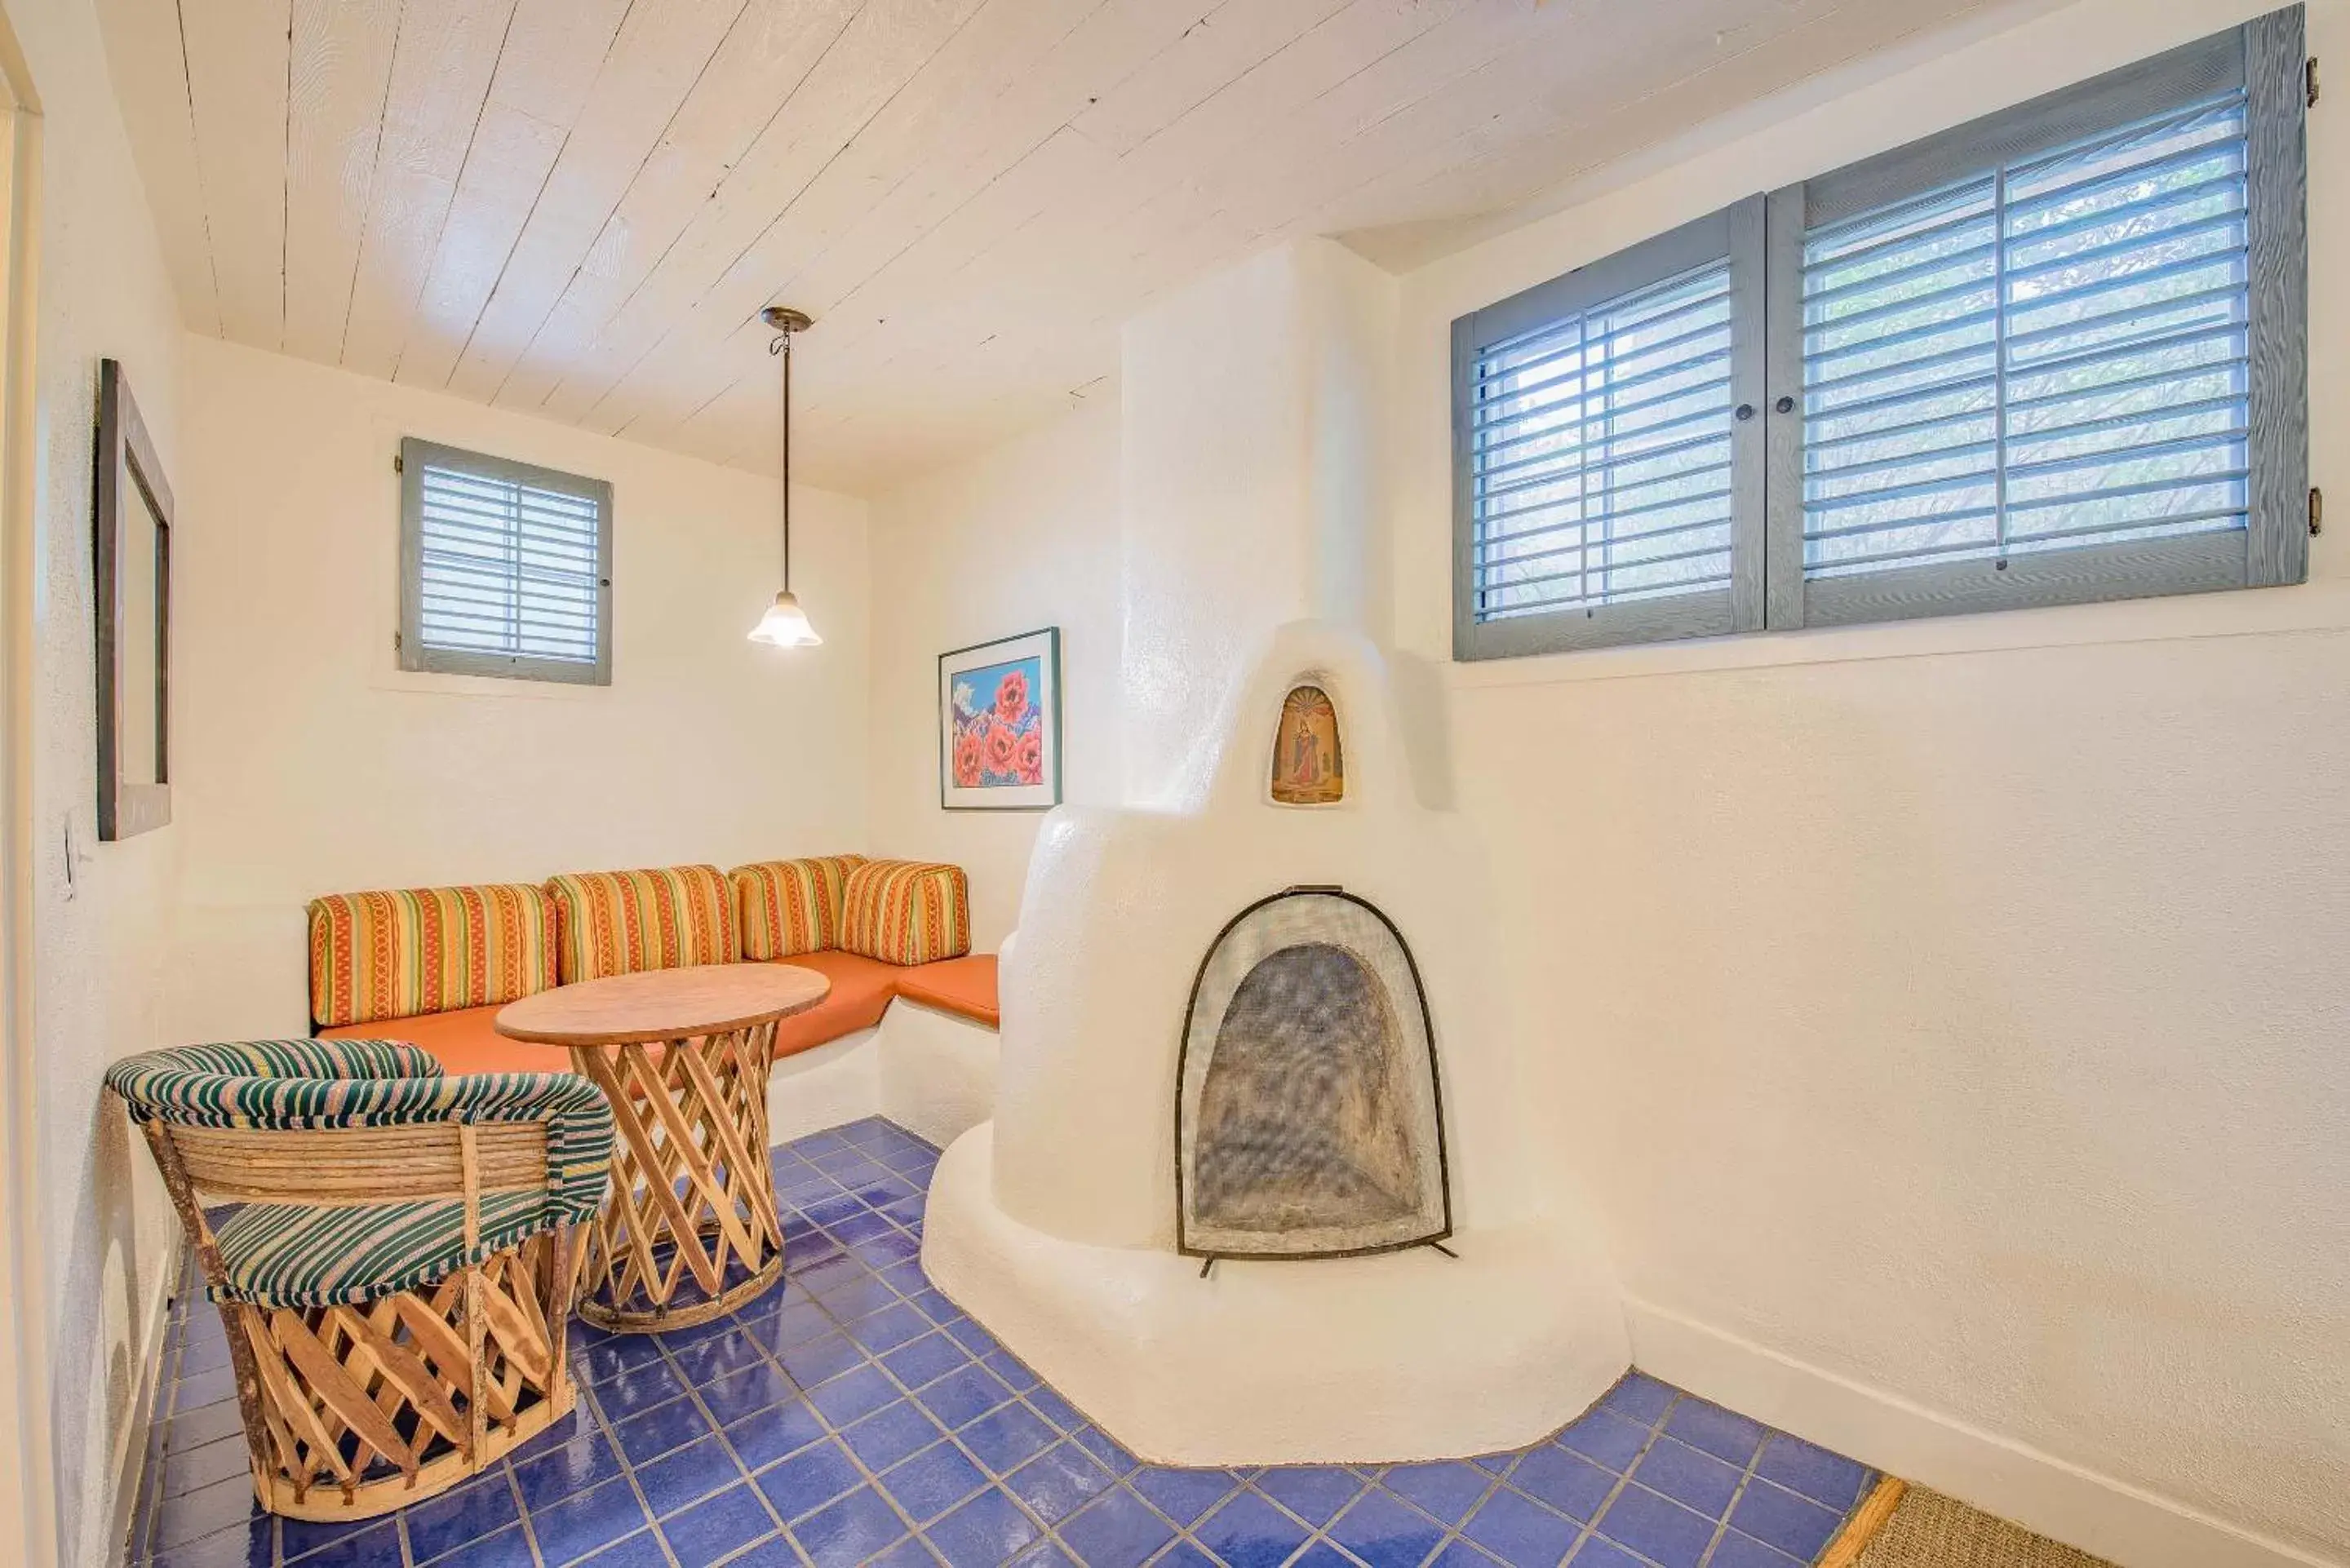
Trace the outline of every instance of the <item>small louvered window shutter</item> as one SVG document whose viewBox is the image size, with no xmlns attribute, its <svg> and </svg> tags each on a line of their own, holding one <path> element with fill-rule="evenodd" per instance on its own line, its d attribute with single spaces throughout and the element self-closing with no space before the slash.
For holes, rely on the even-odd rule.
<svg viewBox="0 0 2350 1568">
<path fill-rule="evenodd" d="M 1475 444 L 1478 614 L 1482 620 L 1697 592 L 1730 582 L 1732 424 L 1727 261 L 1615 300 L 1487 350 L 1479 362 Z"/>
<path fill-rule="evenodd" d="M 2241 92 L 1806 236 L 1805 570 L 1817 576 L 2246 527 L 2248 502 L 2249 290 L 2245 112 Z"/>
<path fill-rule="evenodd" d="M 1775 628 L 2298 581 L 2305 567 L 2305 373 L 2300 12 L 2293 8 L 1774 196 L 1771 265 L 1773 326 L 1772 379 L 1800 420 L 1799 461 L 1774 468 L 1769 619 Z"/>
<path fill-rule="evenodd" d="M 1760 200 L 1468 317 L 1456 334 L 1461 482 L 1468 522 L 1460 563 L 1467 590 L 1459 638 L 1470 657 L 1730 630 L 1760 622 L 1738 610 L 1739 556 L 1755 547 L 1760 505 L 1760 453 L 1747 438 L 1760 380 L 1759 331 L 1739 316 L 1759 295 Z"/>
<path fill-rule="evenodd" d="M 403 443 L 404 524 L 402 664 L 410 669 L 599 683 L 608 680 L 610 489 L 600 482 L 411 440 Z"/>
</svg>

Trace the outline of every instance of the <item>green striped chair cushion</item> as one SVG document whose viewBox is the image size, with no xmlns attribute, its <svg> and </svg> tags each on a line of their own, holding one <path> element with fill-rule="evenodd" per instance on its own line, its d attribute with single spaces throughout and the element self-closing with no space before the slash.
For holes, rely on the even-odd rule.
<svg viewBox="0 0 2350 1568">
<path fill-rule="evenodd" d="M 353 1304 L 430 1284 L 523 1241 L 548 1226 L 542 1192 L 525 1191 L 483 1195 L 479 1244 L 469 1251 L 463 1244 L 463 1205 L 454 1201 L 418 1201 L 347 1208 L 246 1204 L 218 1226 L 215 1240 L 227 1282 L 208 1293 L 270 1307 L 300 1308 Z"/>
<path fill-rule="evenodd" d="M 125 1058 L 104 1076 L 135 1118 L 182 1126 L 289 1130 L 451 1123 L 545 1123 L 548 1182 L 546 1189 L 484 1199 L 483 1257 L 537 1230 L 592 1218 L 608 1186 L 613 1126 L 608 1104 L 589 1079 L 570 1075 L 491 1074 L 448 1076 L 429 1052 L 397 1041 L 306 1039 L 182 1046 Z M 229 1228 L 241 1228 L 263 1277 L 286 1282 L 313 1277 L 326 1283 L 296 1289 L 300 1299 L 253 1298 L 259 1304 L 302 1305 L 369 1299 L 439 1277 L 407 1275 L 447 1257 L 446 1272 L 472 1261 L 435 1241 L 444 1209 L 462 1230 L 461 1204 L 404 1203 L 318 1210 L 295 1205 L 247 1205 L 218 1236 L 227 1262 Z M 388 1274 L 350 1263 L 359 1256 L 398 1263 Z M 488 1216 L 494 1204 L 508 1219 L 494 1230 Z M 352 1235 L 369 1238 L 365 1248 L 353 1249 Z"/>
</svg>

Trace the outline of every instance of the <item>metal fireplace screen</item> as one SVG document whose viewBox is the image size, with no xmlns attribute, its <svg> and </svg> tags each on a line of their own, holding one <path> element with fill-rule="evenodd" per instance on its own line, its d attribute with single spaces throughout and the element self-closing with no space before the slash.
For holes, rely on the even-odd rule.
<svg viewBox="0 0 2350 1568">
<path fill-rule="evenodd" d="M 1179 1251 L 1191 1256 L 1294 1259 L 1367 1254 L 1440 1241 L 1451 1233 L 1449 1185 L 1431 1027 L 1416 966 L 1397 928 L 1369 902 L 1337 888 L 1295 888 L 1253 904 L 1226 926 L 1204 959 L 1193 987 L 1180 1060 L 1176 1129 Z"/>
</svg>

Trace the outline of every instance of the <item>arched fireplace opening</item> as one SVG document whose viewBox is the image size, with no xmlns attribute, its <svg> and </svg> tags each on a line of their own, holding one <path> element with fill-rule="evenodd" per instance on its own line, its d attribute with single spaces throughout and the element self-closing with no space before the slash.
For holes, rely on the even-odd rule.
<svg viewBox="0 0 2350 1568">
<path fill-rule="evenodd" d="M 1295 888 L 1248 907 L 1220 932 L 1195 977 L 1180 1061 L 1176 1128 L 1179 1251 L 1192 1256 L 1288 1259 L 1358 1255 L 1442 1241 L 1451 1231 L 1450 1200 L 1433 1035 L 1416 966 L 1399 931 L 1373 904 L 1336 888 Z"/>
</svg>

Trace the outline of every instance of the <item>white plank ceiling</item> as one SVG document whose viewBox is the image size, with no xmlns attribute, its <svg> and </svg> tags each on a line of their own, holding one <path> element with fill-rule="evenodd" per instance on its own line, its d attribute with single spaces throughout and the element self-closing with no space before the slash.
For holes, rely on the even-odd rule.
<svg viewBox="0 0 2350 1568">
<path fill-rule="evenodd" d="M 998 440 L 1086 396 L 1116 372 L 1117 325 L 1169 287 L 1289 235 L 1337 234 L 1382 264 L 1404 267 L 1458 244 L 1544 191 L 1809 76 L 1975 9 L 1979 0 L 98 0 L 119 91 L 188 323 L 195 330 L 772 473 L 778 392 L 758 308 L 787 301 L 818 318 L 795 352 L 795 466 L 808 482 L 866 493 Z"/>
</svg>

